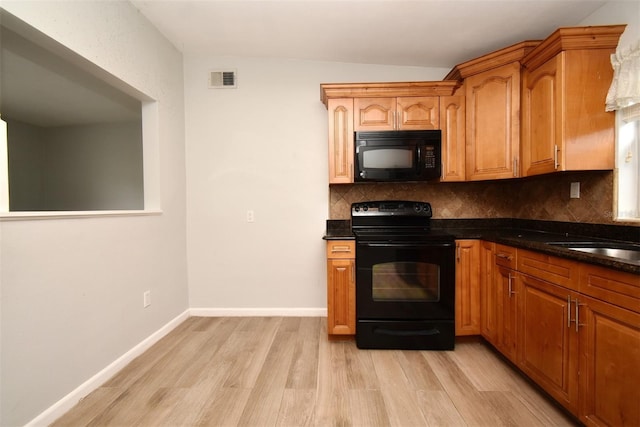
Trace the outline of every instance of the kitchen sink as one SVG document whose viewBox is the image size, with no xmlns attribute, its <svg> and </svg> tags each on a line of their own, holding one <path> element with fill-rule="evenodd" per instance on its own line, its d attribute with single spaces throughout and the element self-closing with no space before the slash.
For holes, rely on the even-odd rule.
<svg viewBox="0 0 640 427">
<path fill-rule="evenodd" d="M 615 258 L 620 259 L 634 263 L 640 263 L 640 245 L 636 244 L 615 242 L 592 242 L 579 241 L 575 242 L 546 242 L 550 245 L 567 248 L 567 249 L 577 251 Z"/>
</svg>

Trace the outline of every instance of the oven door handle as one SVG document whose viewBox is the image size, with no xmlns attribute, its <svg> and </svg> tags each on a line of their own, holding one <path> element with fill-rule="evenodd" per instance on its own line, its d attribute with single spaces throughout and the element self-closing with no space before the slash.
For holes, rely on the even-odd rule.
<svg viewBox="0 0 640 427">
<path fill-rule="evenodd" d="M 374 242 L 361 242 L 357 244 L 360 245 L 370 247 L 400 247 L 404 248 L 409 247 L 454 247 L 454 243 L 444 242 L 382 242 L 378 243 Z"/>
<path fill-rule="evenodd" d="M 398 330 L 383 328 L 374 328 L 373 333 L 375 334 L 393 336 L 429 336 L 438 335 L 441 333 L 439 329 L 436 328 L 420 330 Z"/>
</svg>

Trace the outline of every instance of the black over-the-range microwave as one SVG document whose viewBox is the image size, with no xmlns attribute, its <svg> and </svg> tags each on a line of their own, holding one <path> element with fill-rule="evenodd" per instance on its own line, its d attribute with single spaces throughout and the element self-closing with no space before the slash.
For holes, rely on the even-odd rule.
<svg viewBox="0 0 640 427">
<path fill-rule="evenodd" d="M 441 130 L 420 130 L 418 131 L 375 131 L 355 132 L 354 182 L 371 182 L 426 181 L 441 178 Z"/>
</svg>

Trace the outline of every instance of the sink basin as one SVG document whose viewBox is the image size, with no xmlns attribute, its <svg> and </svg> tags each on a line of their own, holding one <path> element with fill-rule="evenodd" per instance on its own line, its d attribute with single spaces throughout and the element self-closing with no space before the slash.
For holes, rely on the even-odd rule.
<svg viewBox="0 0 640 427">
<path fill-rule="evenodd" d="M 547 242 L 548 245 L 563 247 L 572 250 L 620 259 L 634 263 L 640 263 L 640 245 L 614 242 L 583 242 Z"/>
</svg>

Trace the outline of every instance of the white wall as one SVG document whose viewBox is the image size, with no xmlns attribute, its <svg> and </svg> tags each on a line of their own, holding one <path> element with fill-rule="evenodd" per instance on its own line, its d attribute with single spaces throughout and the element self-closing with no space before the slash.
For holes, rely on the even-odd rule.
<svg viewBox="0 0 640 427">
<path fill-rule="evenodd" d="M 327 125 L 327 110 L 320 101 L 320 83 L 383 81 L 440 80 L 449 70 L 443 69 L 346 64 L 305 61 L 247 58 L 186 56 L 185 61 L 188 262 L 190 306 L 196 308 L 257 309 L 279 308 L 322 311 L 326 308 L 326 274 L 324 232 L 328 216 Z M 238 89 L 207 89 L 208 70 L 227 67 L 238 69 Z M 246 210 L 254 210 L 255 223 L 246 222 Z"/>
<path fill-rule="evenodd" d="M 188 308 L 186 261 L 186 244 L 184 138 L 184 110 L 182 56 L 127 2 L 62 2 L 4 1 L 3 8 L 158 101 L 159 120 L 158 124 L 162 214 L 130 217 L 101 217 L 81 219 L 7 220 L 0 221 L 1 363 L 0 426 L 24 425 Z M 152 290 L 152 306 L 143 310 L 142 295 L 146 289 Z"/>
<path fill-rule="evenodd" d="M 607 3 L 593 13 L 580 23 L 580 25 L 604 25 L 627 24 L 627 26 L 619 41 L 618 49 L 623 51 L 634 43 L 640 39 L 640 2 L 636 1 L 626 1 L 614 0 Z"/>
</svg>

